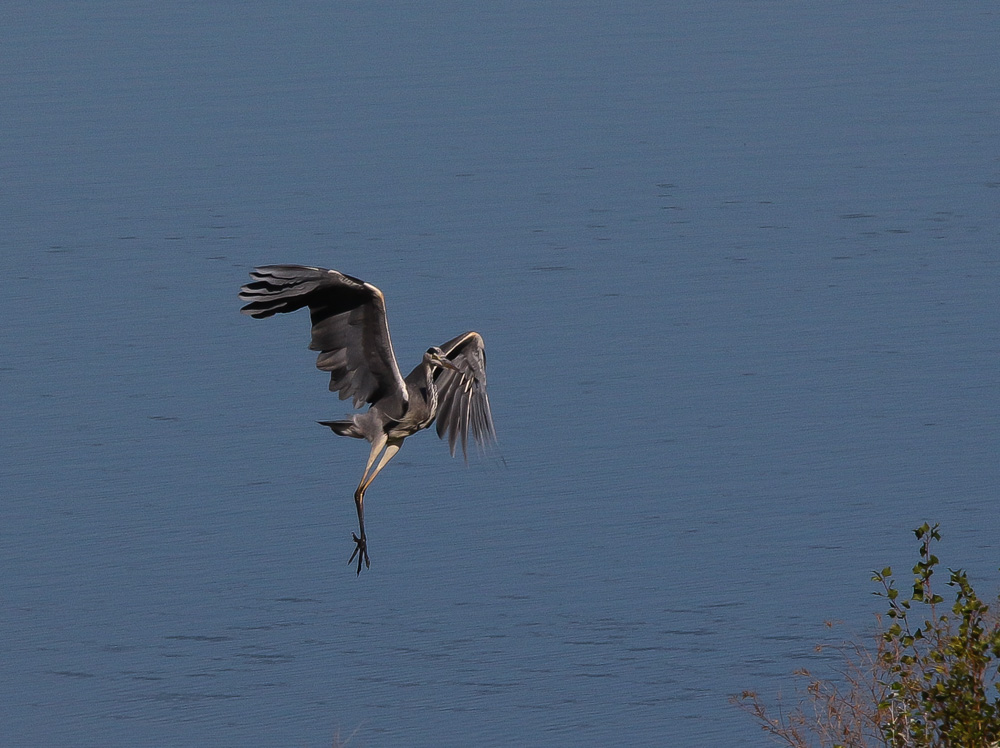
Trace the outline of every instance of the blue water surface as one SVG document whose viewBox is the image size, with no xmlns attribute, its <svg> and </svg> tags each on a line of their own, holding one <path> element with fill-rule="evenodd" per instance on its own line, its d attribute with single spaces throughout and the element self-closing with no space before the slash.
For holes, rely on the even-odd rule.
<svg viewBox="0 0 1000 748">
<path fill-rule="evenodd" d="M 0 206 L 5 308 L 0 365 L 0 564 L 0 743 L 5 745 L 430 746 L 765 746 L 768 739 L 728 699 L 745 689 L 791 692 L 793 669 L 833 666 L 813 645 L 869 631 L 880 607 L 869 572 L 890 564 L 905 573 L 916 559 L 913 526 L 940 521 L 942 564 L 965 567 L 985 594 L 997 589 L 1000 463 L 1000 109 L 999 11 L 990 3 L 710 2 L 144 3 L 7 3 L 0 29 Z M 373 566 L 358 578 L 347 564 L 356 517 L 351 497 L 368 450 L 314 424 L 347 411 L 314 368 L 305 313 L 258 321 L 239 315 L 236 294 L 251 266 L 278 261 L 336 267 L 382 288 L 401 369 L 409 370 L 427 347 L 474 328 L 485 336 L 499 450 L 462 466 L 431 433 L 415 436 L 369 490 L 366 514 Z"/>
</svg>

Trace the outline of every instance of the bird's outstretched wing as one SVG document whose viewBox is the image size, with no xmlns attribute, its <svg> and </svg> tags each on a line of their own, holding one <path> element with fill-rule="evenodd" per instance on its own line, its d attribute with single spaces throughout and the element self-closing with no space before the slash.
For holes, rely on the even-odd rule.
<svg viewBox="0 0 1000 748">
<path fill-rule="evenodd" d="M 483 338 L 477 333 L 469 331 L 441 345 L 446 357 L 456 366 L 457 371 L 442 368 L 434 375 L 438 391 L 437 433 L 441 439 L 447 436 L 451 453 L 454 457 L 457 441 L 461 441 L 463 456 L 467 455 L 466 449 L 469 433 L 480 447 L 484 447 L 496 442 L 496 438 L 487 391 L 485 354 Z"/>
<path fill-rule="evenodd" d="M 401 418 L 407 407 L 407 391 L 396 361 L 389 334 L 383 294 L 375 286 L 334 270 L 294 265 L 272 265 L 255 268 L 251 273 L 252 281 L 241 288 L 239 297 L 248 303 L 240 311 L 255 318 L 263 318 L 309 306 L 312 324 L 310 349 L 320 351 L 316 367 L 331 374 L 330 390 L 338 392 L 341 399 L 353 398 L 355 408 L 367 403 L 377 404 L 390 417 Z"/>
</svg>

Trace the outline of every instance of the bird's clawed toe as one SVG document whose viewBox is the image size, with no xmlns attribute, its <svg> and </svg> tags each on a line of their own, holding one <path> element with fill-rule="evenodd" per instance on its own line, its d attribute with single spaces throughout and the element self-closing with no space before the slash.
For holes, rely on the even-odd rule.
<svg viewBox="0 0 1000 748">
<path fill-rule="evenodd" d="M 364 534 L 359 538 L 356 534 L 352 533 L 352 537 L 356 545 L 356 547 L 350 558 L 348 563 L 352 563 L 357 556 L 357 574 L 360 575 L 363 561 L 365 568 L 370 568 L 370 561 L 367 550 L 366 541 Z"/>
</svg>

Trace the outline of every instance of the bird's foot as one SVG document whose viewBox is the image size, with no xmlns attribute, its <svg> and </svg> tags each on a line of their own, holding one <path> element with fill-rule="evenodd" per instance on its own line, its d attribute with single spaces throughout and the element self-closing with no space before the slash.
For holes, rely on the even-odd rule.
<svg viewBox="0 0 1000 748">
<path fill-rule="evenodd" d="M 349 565 L 357 556 L 357 574 L 360 575 L 363 561 L 366 568 L 370 568 L 370 561 L 367 550 L 366 543 L 366 539 L 364 534 L 359 538 L 356 534 L 352 533 L 352 537 L 356 544 L 356 547 L 349 560 Z"/>
</svg>

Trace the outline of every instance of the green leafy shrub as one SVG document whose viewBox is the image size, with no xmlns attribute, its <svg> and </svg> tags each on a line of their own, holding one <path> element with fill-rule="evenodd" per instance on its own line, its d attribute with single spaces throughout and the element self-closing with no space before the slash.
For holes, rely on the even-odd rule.
<svg viewBox="0 0 1000 748">
<path fill-rule="evenodd" d="M 1000 597 L 992 608 L 979 598 L 963 570 L 950 570 L 948 585 L 955 590 L 955 603 L 947 608 L 943 597 L 935 592 L 931 584 L 939 559 L 932 552 L 932 543 L 940 541 L 939 526 L 924 525 L 914 531 L 920 545 L 920 560 L 913 568 L 913 585 L 909 597 L 901 596 L 890 567 L 872 574 L 880 589 L 875 593 L 889 602 L 886 615 L 877 617 L 878 629 L 873 646 L 855 642 L 839 647 L 843 663 L 837 681 L 815 678 L 806 670 L 796 671 L 808 684 L 791 710 L 778 703 L 776 717 L 754 692 L 748 691 L 733 699 L 780 743 L 797 748 L 817 746 L 836 748 L 1000 748 Z"/>
</svg>

